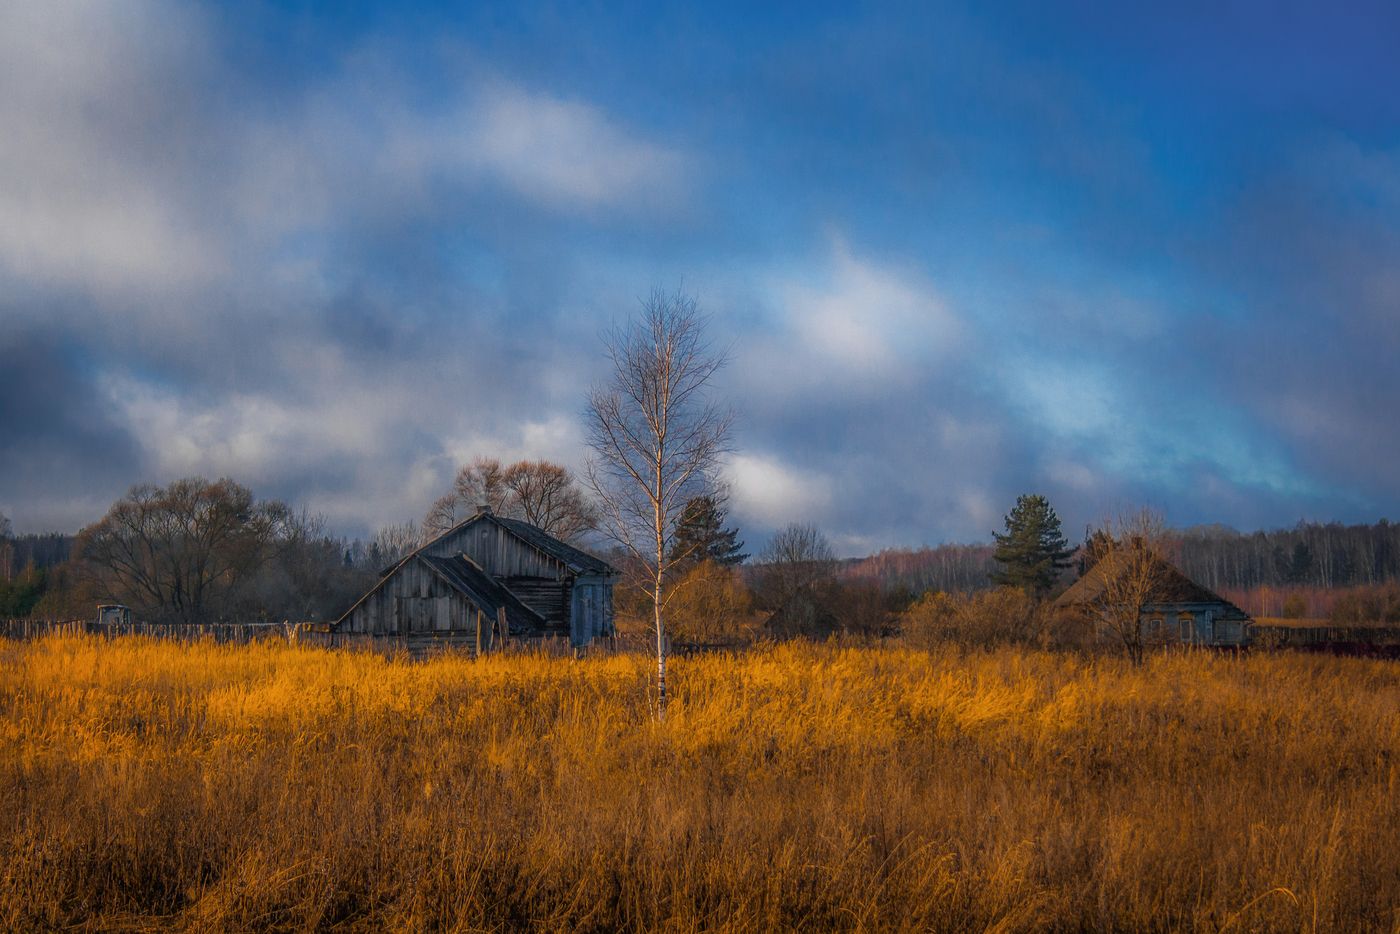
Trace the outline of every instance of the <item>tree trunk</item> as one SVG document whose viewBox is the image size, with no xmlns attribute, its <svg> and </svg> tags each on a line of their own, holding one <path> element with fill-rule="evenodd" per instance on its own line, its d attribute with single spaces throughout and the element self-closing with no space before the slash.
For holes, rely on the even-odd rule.
<svg viewBox="0 0 1400 934">
<path fill-rule="evenodd" d="M 666 648 L 662 610 L 664 577 L 663 563 L 664 555 L 664 540 L 661 533 L 663 519 L 658 513 L 657 522 L 657 568 L 655 576 L 653 592 L 654 612 L 654 625 L 656 637 L 658 684 L 658 720 L 664 720 L 667 706 L 666 671 Z"/>
</svg>

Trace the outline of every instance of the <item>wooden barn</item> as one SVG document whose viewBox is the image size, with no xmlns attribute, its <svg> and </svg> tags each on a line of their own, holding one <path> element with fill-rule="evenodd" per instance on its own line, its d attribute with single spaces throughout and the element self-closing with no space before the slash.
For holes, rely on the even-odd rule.
<svg viewBox="0 0 1400 934">
<path fill-rule="evenodd" d="M 567 637 L 575 647 L 586 647 L 595 638 L 614 635 L 612 590 L 618 573 L 607 563 L 523 521 L 498 516 L 484 510 L 419 547 L 391 569 L 331 627 L 334 633 L 404 639 L 410 648 L 445 643 L 476 647 L 479 631 L 483 650 L 507 638 Z"/>
<path fill-rule="evenodd" d="M 1164 559 L 1154 558 L 1157 565 L 1153 570 L 1155 581 L 1150 601 L 1143 606 L 1139 620 L 1144 645 L 1186 645 L 1236 647 L 1248 645 L 1252 638 L 1253 621 L 1244 611 L 1212 591 L 1196 583 Z M 1055 601 L 1056 608 L 1072 612 L 1082 611 L 1104 601 L 1107 588 L 1103 569 L 1101 565 L 1092 568 Z"/>
</svg>

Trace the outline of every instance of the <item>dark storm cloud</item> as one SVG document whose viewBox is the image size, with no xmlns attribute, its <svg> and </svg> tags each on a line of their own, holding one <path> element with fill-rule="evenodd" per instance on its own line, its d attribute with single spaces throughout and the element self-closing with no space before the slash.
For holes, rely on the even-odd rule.
<svg viewBox="0 0 1400 934">
<path fill-rule="evenodd" d="M 942 9 L 783 12 L 717 5 L 683 15 L 659 5 L 624 20 L 561 9 L 552 14 L 352 8 L 284 12 L 136 2 L 13 6 L 0 11 L 0 288 L 6 294 L 0 353 L 25 385 L 39 366 L 65 381 L 49 402 L 25 396 L 6 406 L 0 504 L 30 528 L 79 525 L 131 482 L 222 474 L 325 513 L 339 531 L 417 518 L 462 461 L 478 454 L 583 460 L 578 410 L 599 368 L 597 334 L 654 285 L 695 290 L 735 356 L 722 385 L 742 415 L 731 475 L 735 514 L 754 545 L 788 520 L 822 524 L 847 554 L 887 545 L 984 538 L 1021 491 L 1047 492 L 1071 528 L 1140 502 L 1161 507 L 1172 521 L 1262 525 L 1395 511 L 1400 434 L 1390 427 L 1400 336 L 1393 103 L 1314 56 L 1307 97 L 1330 114 L 1332 128 L 1263 100 L 1294 33 L 1272 28 L 1246 56 L 1184 26 L 1170 31 L 1204 60 L 1129 49 L 1146 27 L 1136 13 L 1081 26 L 1028 9 L 1015 22 Z M 54 471 L 37 473 L 8 454 L 25 447 L 54 452 Z M 100 466 L 76 456 L 96 444 L 113 452 Z"/>
<path fill-rule="evenodd" d="M 20 529 L 52 526 L 72 532 L 93 518 L 138 475 L 142 457 L 136 441 L 125 428 L 121 417 L 95 383 L 97 376 L 85 362 L 81 349 L 63 336 L 33 332 L 17 333 L 9 327 L 0 329 L 0 425 L 4 426 L 0 447 L 0 477 L 4 477 L 0 508 Z"/>
</svg>

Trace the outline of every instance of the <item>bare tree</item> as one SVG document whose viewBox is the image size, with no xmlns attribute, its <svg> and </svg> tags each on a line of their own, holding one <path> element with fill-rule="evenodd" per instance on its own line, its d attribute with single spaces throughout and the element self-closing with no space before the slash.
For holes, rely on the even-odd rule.
<svg viewBox="0 0 1400 934">
<path fill-rule="evenodd" d="M 1162 516 L 1148 509 L 1141 509 L 1104 524 L 1104 535 L 1095 538 L 1096 562 L 1088 573 L 1096 576 L 1097 597 L 1084 606 L 1092 621 L 1122 646 L 1135 666 L 1144 660 L 1146 638 L 1143 623 L 1143 613 L 1147 606 L 1155 601 L 1171 570 L 1165 559 L 1166 529 Z"/>
<path fill-rule="evenodd" d="M 572 540 L 596 525 L 596 512 L 572 473 L 565 466 L 542 460 L 522 460 L 504 467 L 498 459 L 480 457 L 459 471 L 449 492 L 434 502 L 423 521 L 423 531 L 425 538 L 437 534 L 476 514 L 483 505 L 497 514 L 524 520 L 563 540 Z"/>
<path fill-rule="evenodd" d="M 755 587 L 760 598 L 770 609 L 778 609 L 799 593 L 831 579 L 835 571 L 836 559 L 830 543 L 822 532 L 812 525 L 793 523 L 776 533 L 755 561 Z"/>
<path fill-rule="evenodd" d="M 13 555 L 14 547 L 10 540 L 12 528 L 10 520 L 4 513 L 0 511 L 0 575 L 7 581 L 11 580 L 14 572 L 13 563 Z"/>
<path fill-rule="evenodd" d="M 423 520 L 423 536 L 427 538 L 447 530 L 477 512 L 481 506 L 487 506 L 497 513 L 505 514 L 509 492 L 504 483 L 505 469 L 497 458 L 479 457 L 458 471 L 451 490 L 435 501 Z"/>
<path fill-rule="evenodd" d="M 376 532 L 372 544 L 372 548 L 381 567 L 395 564 L 420 545 L 421 539 L 418 529 L 411 521 L 382 527 Z"/>
<path fill-rule="evenodd" d="M 227 604 L 225 598 L 274 554 L 275 547 L 295 524 L 289 509 L 278 501 L 255 502 L 250 490 L 227 478 L 212 483 L 202 478 L 187 478 L 162 488 L 150 485 L 134 486 L 98 523 L 81 531 L 75 550 L 87 567 L 93 569 L 107 592 L 147 614 L 183 622 L 202 622 L 217 615 Z"/>
<path fill-rule="evenodd" d="M 563 540 L 572 540 L 597 525 L 597 511 L 567 468 L 547 461 L 518 461 L 505 469 L 501 481 L 509 495 L 506 508 L 510 513 L 518 512 L 524 520 Z"/>
<path fill-rule="evenodd" d="M 677 560 L 671 555 L 678 519 L 691 498 L 716 492 L 719 460 L 728 449 L 732 413 L 708 398 L 715 373 L 725 364 L 725 356 L 708 342 L 704 333 L 707 320 L 691 296 L 654 290 L 642 305 L 639 316 L 603 335 L 611 370 L 609 381 L 591 392 L 587 405 L 588 440 L 592 453 L 586 479 L 599 504 L 600 529 L 627 552 L 645 572 L 639 586 L 652 600 L 658 679 L 658 716 L 665 716 L 667 647 L 665 621 L 668 576 Z"/>
</svg>

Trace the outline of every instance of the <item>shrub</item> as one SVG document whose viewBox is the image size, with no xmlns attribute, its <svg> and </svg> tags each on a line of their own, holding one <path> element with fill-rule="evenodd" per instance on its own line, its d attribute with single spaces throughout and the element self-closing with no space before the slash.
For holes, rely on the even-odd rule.
<svg viewBox="0 0 1400 934">
<path fill-rule="evenodd" d="M 711 644 L 747 641 L 752 638 L 753 626 L 750 595 L 738 570 L 710 560 L 704 560 L 694 565 L 673 586 L 667 608 L 669 633 L 673 641 Z"/>
<path fill-rule="evenodd" d="M 1050 613 L 1019 588 L 1002 587 L 968 594 L 951 594 L 940 591 L 926 594 L 913 604 L 899 619 L 902 635 L 913 645 L 926 646 L 949 641 L 966 645 L 986 646 L 1016 644 L 1041 644 L 1049 633 Z"/>
</svg>

